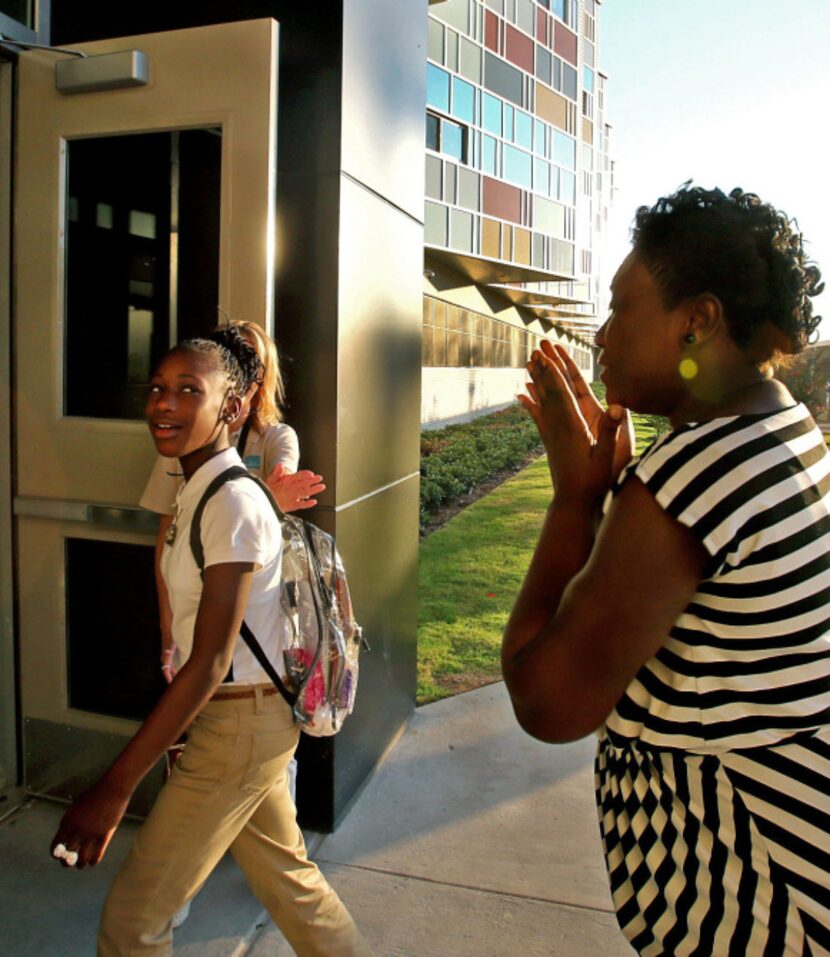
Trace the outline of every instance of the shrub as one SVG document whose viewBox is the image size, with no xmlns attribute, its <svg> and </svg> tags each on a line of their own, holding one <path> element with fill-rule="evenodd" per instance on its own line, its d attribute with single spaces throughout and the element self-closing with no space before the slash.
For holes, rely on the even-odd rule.
<svg viewBox="0 0 830 957">
<path fill-rule="evenodd" d="M 517 403 L 506 409 L 480 417 L 470 422 L 421 433 L 421 493 L 420 506 L 422 519 L 435 510 L 470 492 L 475 486 L 503 469 L 518 468 L 533 451 L 542 451 L 537 430 L 530 416 Z"/>
</svg>

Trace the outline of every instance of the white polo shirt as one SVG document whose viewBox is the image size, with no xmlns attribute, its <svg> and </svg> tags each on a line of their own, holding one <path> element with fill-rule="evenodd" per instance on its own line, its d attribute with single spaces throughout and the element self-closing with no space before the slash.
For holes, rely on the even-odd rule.
<svg viewBox="0 0 830 957">
<path fill-rule="evenodd" d="M 234 562 L 251 562 L 256 566 L 244 618 L 280 675 L 284 674 L 282 655 L 278 653 L 282 620 L 279 601 L 281 578 L 282 539 L 280 524 L 262 489 L 245 477 L 226 482 L 210 500 L 202 513 L 201 536 L 206 566 Z M 190 547 L 190 528 L 195 509 L 212 480 L 231 466 L 243 464 L 235 448 L 229 448 L 205 462 L 181 488 L 176 500 L 176 534 L 172 545 L 165 544 L 161 559 L 161 571 L 167 588 L 173 615 L 172 632 L 177 649 L 176 666 L 181 667 L 191 654 L 196 616 L 202 593 L 202 580 Z M 265 683 L 270 680 L 248 649 L 242 638 L 238 636 L 233 655 L 233 684 Z"/>
</svg>

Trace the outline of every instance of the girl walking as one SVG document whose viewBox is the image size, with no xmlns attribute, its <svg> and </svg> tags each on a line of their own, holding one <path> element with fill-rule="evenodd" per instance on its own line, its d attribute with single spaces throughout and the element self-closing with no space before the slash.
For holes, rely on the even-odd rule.
<svg viewBox="0 0 830 957">
<path fill-rule="evenodd" d="M 229 847 L 254 891 L 300 957 L 366 957 L 372 953 L 339 898 L 307 856 L 288 789 L 287 768 L 300 735 L 288 707 L 238 636 L 243 617 L 279 667 L 268 637 L 276 635 L 281 559 L 281 527 L 262 490 L 252 482 L 228 482 L 211 498 L 202 515 L 201 536 L 206 566 L 203 581 L 190 549 L 189 530 L 193 512 L 210 482 L 241 459 L 229 441 L 229 429 L 239 416 L 246 393 L 260 366 L 255 352 L 235 333 L 224 344 L 194 339 L 179 345 L 162 361 L 152 379 L 146 414 L 159 454 L 179 460 L 185 478 L 160 564 L 172 610 L 172 631 L 181 664 L 177 675 L 130 743 L 98 782 L 66 812 L 51 847 L 77 856 L 77 867 L 100 862 L 138 783 L 186 729 L 189 742 L 137 838 L 111 889 L 102 915 L 98 948 L 100 957 L 171 954 L 173 915 L 196 893 Z"/>
</svg>

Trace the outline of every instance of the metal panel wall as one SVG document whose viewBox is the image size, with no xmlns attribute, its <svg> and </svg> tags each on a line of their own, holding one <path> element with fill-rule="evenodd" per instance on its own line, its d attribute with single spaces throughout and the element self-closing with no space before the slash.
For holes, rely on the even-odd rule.
<svg viewBox="0 0 830 957">
<path fill-rule="evenodd" d="M 415 705 L 416 659 L 421 290 L 423 262 L 423 117 L 425 70 L 426 15 L 421 5 L 366 0 L 343 3 L 342 100 L 313 98 L 301 72 L 281 75 L 281 118 L 286 119 L 287 85 L 295 84 L 295 102 L 304 96 L 306 111 L 295 111 L 280 129 L 278 228 L 281 238 L 277 293 L 277 337 L 293 361 L 288 371 L 293 420 L 304 442 L 303 463 L 325 472 L 329 490 L 314 518 L 336 535 L 353 583 L 356 607 L 373 649 L 363 660 L 358 708 L 341 734 L 331 742 L 303 741 L 298 786 L 302 821 L 321 830 L 335 826 Z M 312 766 L 319 770 L 305 780 L 315 783 L 328 767 L 332 775 L 330 793 L 309 794 L 302 775 Z M 309 114 L 338 136 L 338 152 L 331 154 L 323 130 L 306 126 Z M 285 141 L 308 143 L 306 163 L 297 163 Z M 324 74 L 311 80 L 322 91 L 327 81 Z"/>
</svg>

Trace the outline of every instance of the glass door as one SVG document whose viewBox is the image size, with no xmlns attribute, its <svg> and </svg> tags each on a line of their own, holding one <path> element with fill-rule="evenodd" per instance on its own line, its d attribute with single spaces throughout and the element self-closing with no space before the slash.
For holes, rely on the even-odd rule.
<svg viewBox="0 0 830 957">
<path fill-rule="evenodd" d="M 19 614 L 21 694 L 27 786 L 34 792 L 69 797 L 107 762 L 159 694 L 158 635 L 152 568 L 155 520 L 136 505 L 151 468 L 154 450 L 142 418 L 147 381 L 158 358 L 180 338 L 209 331 L 226 315 L 272 326 L 274 222 L 277 25 L 272 20 L 257 20 L 76 45 L 85 71 L 95 57 L 134 49 L 145 55 L 149 68 L 145 85 L 69 94 L 56 90 L 55 65 L 68 55 L 40 51 L 21 54 L 18 66 L 17 137 L 14 206 L 14 347 L 16 577 Z"/>
</svg>

